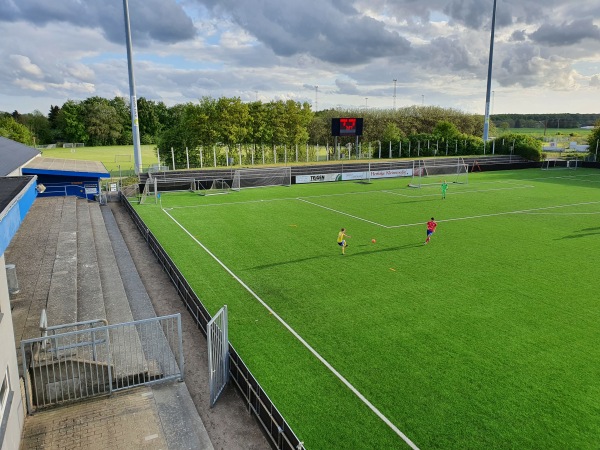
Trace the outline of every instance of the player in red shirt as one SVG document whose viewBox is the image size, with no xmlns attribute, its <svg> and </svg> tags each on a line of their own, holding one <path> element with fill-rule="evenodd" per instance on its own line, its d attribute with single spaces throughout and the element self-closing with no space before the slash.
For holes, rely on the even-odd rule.
<svg viewBox="0 0 600 450">
<path fill-rule="evenodd" d="M 431 235 L 435 232 L 437 225 L 437 224 L 432 216 L 430 221 L 427 222 L 427 236 L 426 240 L 424 244 L 426 244 L 430 241 Z"/>
</svg>

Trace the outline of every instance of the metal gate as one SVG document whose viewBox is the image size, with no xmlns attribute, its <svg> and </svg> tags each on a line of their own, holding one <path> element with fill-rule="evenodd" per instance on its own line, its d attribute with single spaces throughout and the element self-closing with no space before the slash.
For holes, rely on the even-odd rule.
<svg viewBox="0 0 600 450">
<path fill-rule="evenodd" d="M 101 321 L 96 320 L 43 328 L 43 337 L 21 341 L 22 370 L 26 380 L 28 375 L 30 381 L 25 383 L 27 410 L 30 414 L 37 408 L 47 407 L 148 384 L 172 380 L 183 380 L 184 368 L 181 322 L 180 314 L 165 316 L 112 325 L 97 326 Z"/>
<path fill-rule="evenodd" d="M 215 404 L 218 398 L 224 389 L 229 379 L 229 351 L 228 330 L 227 305 L 223 306 L 207 324 L 207 338 L 209 362 L 210 403 L 211 408 Z"/>
</svg>

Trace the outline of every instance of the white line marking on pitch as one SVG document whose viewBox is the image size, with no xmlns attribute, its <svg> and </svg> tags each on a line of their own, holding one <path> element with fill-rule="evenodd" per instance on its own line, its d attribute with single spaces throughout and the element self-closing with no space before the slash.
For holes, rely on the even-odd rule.
<svg viewBox="0 0 600 450">
<path fill-rule="evenodd" d="M 163 210 L 171 219 L 175 223 L 195 242 L 205 251 L 227 272 L 262 305 L 297 339 L 348 388 L 368 407 L 391 429 L 408 445 L 415 450 L 419 450 L 417 446 L 382 413 L 361 393 L 308 343 L 267 304 L 248 286 L 236 275 L 215 255 L 197 239 L 167 211 Z"/>
<path fill-rule="evenodd" d="M 496 191 L 521 189 L 528 188 L 534 188 L 534 186 L 528 185 L 517 185 L 517 186 L 506 188 L 479 189 L 470 190 L 454 191 L 448 193 L 454 195 L 475 193 Z M 436 197 L 440 197 L 438 193 L 433 194 L 413 195 L 409 195 L 389 190 L 382 190 L 381 192 L 389 194 L 394 195 L 412 198 Z"/>
<path fill-rule="evenodd" d="M 387 228 L 389 228 L 387 226 L 380 224 L 376 222 L 372 221 L 356 216 L 347 213 L 331 208 L 312 202 L 309 201 L 302 198 L 297 198 L 297 200 L 316 206 L 333 212 L 353 218 L 357 220 L 363 221 L 380 227 Z"/>
<path fill-rule="evenodd" d="M 539 211 L 569 207 L 576 206 L 591 205 L 596 204 L 600 204 L 600 201 L 594 201 L 592 202 L 585 202 L 572 204 L 560 205 L 528 209 L 486 214 L 454 218 L 445 219 L 437 220 L 438 223 L 443 222 L 466 220 L 498 216 L 504 215 L 517 214 L 530 214 Z M 421 226 L 427 222 L 421 222 L 417 223 L 405 224 L 389 226 L 386 228 L 400 228 L 404 227 Z"/>
</svg>

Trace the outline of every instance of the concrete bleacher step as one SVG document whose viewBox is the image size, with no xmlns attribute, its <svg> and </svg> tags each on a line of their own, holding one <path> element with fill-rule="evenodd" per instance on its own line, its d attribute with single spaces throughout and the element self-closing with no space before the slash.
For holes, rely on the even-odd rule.
<svg viewBox="0 0 600 450">
<path fill-rule="evenodd" d="M 91 219 L 90 208 L 93 204 L 81 199 L 77 203 L 77 231 L 78 235 L 77 244 L 77 260 L 78 264 L 77 279 L 78 307 L 77 313 L 79 322 L 84 321 L 106 319 L 106 313 L 104 303 L 103 291 L 100 276 L 100 272 L 94 240 L 94 236 Z"/>
<path fill-rule="evenodd" d="M 109 237 L 111 241 L 130 305 L 134 319 L 139 320 L 157 317 L 154 309 L 150 298 L 122 235 L 114 215 L 110 207 L 102 207 L 101 210 Z M 154 333 L 152 342 L 142 340 L 142 345 L 146 359 L 150 362 L 158 360 L 167 367 L 174 367 L 178 364 L 166 338 L 163 333 Z M 161 369 L 157 366 L 154 372 L 159 374 Z"/>
<path fill-rule="evenodd" d="M 54 197 L 45 199 L 37 199 L 25 219 L 24 224 L 19 230 L 5 253 L 6 261 L 16 265 L 20 283 L 20 291 L 11 303 L 14 308 L 12 314 L 18 363 L 21 371 L 22 363 L 20 347 L 21 340 L 39 337 L 40 333 L 39 324 L 41 311 L 46 308 L 54 263 L 64 199 Z"/>
<path fill-rule="evenodd" d="M 107 231 L 105 223 L 98 203 L 90 203 L 89 208 L 93 237 L 96 253 L 106 315 L 109 324 L 115 324 L 129 322 L 134 320 L 116 260 Z M 124 378 L 129 376 L 148 372 L 149 364 L 144 358 L 131 358 L 131 355 L 142 355 L 142 344 L 134 327 L 125 327 L 112 337 L 113 351 L 112 356 L 117 378 Z"/>
<path fill-rule="evenodd" d="M 49 326 L 61 324 L 70 323 L 77 321 L 77 231 L 76 224 L 77 216 L 76 211 L 77 205 L 75 197 L 65 197 L 62 210 L 55 257 L 47 302 L 48 322 Z"/>
</svg>

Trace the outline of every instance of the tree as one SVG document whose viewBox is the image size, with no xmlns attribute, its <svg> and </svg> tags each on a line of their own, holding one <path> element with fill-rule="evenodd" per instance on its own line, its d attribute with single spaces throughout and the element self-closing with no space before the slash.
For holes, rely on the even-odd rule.
<svg viewBox="0 0 600 450">
<path fill-rule="evenodd" d="M 245 138 L 249 131 L 248 127 L 249 115 L 249 109 L 247 104 L 242 102 L 240 98 L 227 98 L 223 97 L 217 100 L 216 106 L 218 130 L 221 141 L 231 146 L 244 142 Z"/>
<path fill-rule="evenodd" d="M 123 127 L 122 122 L 123 118 L 110 102 L 100 97 L 92 97 L 87 99 L 81 104 L 84 124 L 91 145 L 114 145 L 118 143 L 122 137 Z"/>
<path fill-rule="evenodd" d="M 441 121 L 434 127 L 433 133 L 435 137 L 443 142 L 447 142 L 454 141 L 461 138 L 461 134 L 456 125 L 448 121 Z"/>
<path fill-rule="evenodd" d="M 155 142 L 161 128 L 161 125 L 155 102 L 150 101 L 143 97 L 140 97 L 137 101 L 138 114 L 139 122 L 140 140 L 142 144 L 151 144 Z"/>
<path fill-rule="evenodd" d="M 32 134 L 26 126 L 17 122 L 11 115 L 0 117 L 0 136 L 2 136 L 17 142 L 27 145 L 34 145 L 34 139 Z"/>
<path fill-rule="evenodd" d="M 60 107 L 58 106 L 51 105 L 50 110 L 48 114 L 48 120 L 50 131 L 51 137 L 49 142 L 56 142 L 58 139 L 60 133 L 59 128 L 59 121 Z"/>
<path fill-rule="evenodd" d="M 596 122 L 594 127 L 588 138 L 588 143 L 590 151 L 595 153 L 598 148 L 599 150 L 600 146 L 600 120 L 596 121 Z"/>
<path fill-rule="evenodd" d="M 47 144 L 51 142 L 52 138 L 49 122 L 46 116 L 36 109 L 33 113 L 25 114 L 21 116 L 22 123 L 28 128 L 34 137 L 37 144 Z"/>
<path fill-rule="evenodd" d="M 383 142 L 390 142 L 393 144 L 397 144 L 401 140 L 402 136 L 402 132 L 395 123 L 389 122 L 386 126 L 383 135 L 383 139 L 382 137 Z"/>
<path fill-rule="evenodd" d="M 59 133 L 58 139 L 68 142 L 82 142 L 87 143 L 89 138 L 84 126 L 81 104 L 75 101 L 69 100 L 62 107 L 58 115 L 57 121 Z"/>
<path fill-rule="evenodd" d="M 124 145 L 133 144 L 133 137 L 131 115 L 130 105 L 125 100 L 123 97 L 115 97 L 109 101 L 109 105 L 113 107 L 117 115 L 120 126 L 114 126 L 115 130 L 120 128 L 120 132 L 114 134 L 115 138 L 115 144 Z"/>
</svg>

